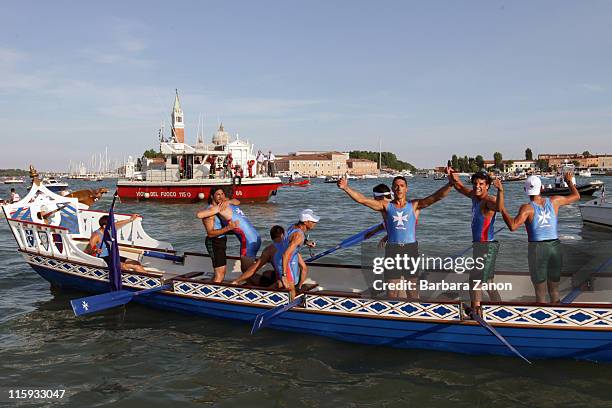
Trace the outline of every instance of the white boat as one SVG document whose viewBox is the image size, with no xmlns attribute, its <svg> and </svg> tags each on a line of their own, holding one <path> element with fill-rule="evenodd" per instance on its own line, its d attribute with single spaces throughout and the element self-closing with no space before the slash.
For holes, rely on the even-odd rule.
<svg viewBox="0 0 612 408">
<path fill-rule="evenodd" d="M 584 170 L 580 170 L 578 174 L 581 177 L 591 177 L 592 175 L 590 169 L 582 169 Z"/>
<path fill-rule="evenodd" d="M 602 192 L 602 196 L 594 199 L 583 204 L 580 204 L 579 207 L 583 221 L 583 223 L 596 225 L 605 227 L 612 228 L 612 203 L 607 203 L 605 199 L 605 192 Z"/>
<path fill-rule="evenodd" d="M 4 180 L 4 184 L 22 184 L 24 183 L 24 179 L 21 179 L 13 177 L 12 178 L 6 179 Z"/>
</svg>

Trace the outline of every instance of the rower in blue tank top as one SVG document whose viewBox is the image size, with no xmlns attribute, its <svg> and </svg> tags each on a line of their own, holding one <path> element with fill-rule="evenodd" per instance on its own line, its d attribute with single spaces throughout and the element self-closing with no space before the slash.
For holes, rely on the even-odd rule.
<svg viewBox="0 0 612 408">
<path fill-rule="evenodd" d="M 369 199 L 359 192 L 349 187 L 348 180 L 344 177 L 338 181 L 338 187 L 349 195 L 354 201 L 382 214 L 385 220 L 388 238 L 384 253 L 386 258 L 407 257 L 418 257 L 418 245 L 416 239 L 416 226 L 420 211 L 428 207 L 447 196 L 450 191 L 452 179 L 449 178 L 449 183 L 427 197 L 419 199 L 408 200 L 406 196 L 408 189 L 407 180 L 402 176 L 398 176 L 393 179 L 392 185 L 393 199 L 390 203 L 385 200 Z M 404 281 L 408 281 L 408 284 L 404 283 L 408 290 L 400 289 L 401 290 L 391 289 L 391 285 L 387 286 L 387 293 L 390 298 L 411 298 L 418 299 L 419 294 L 417 289 L 418 271 L 398 268 L 385 269 L 384 276 L 386 284 L 400 284 Z"/>
<path fill-rule="evenodd" d="M 512 218 L 504 207 L 503 191 L 499 199 L 500 211 L 509 229 L 513 232 L 525 223 L 528 236 L 528 261 L 531 278 L 535 291 L 537 303 L 546 303 L 547 291 L 552 304 L 560 301 L 559 286 L 562 264 L 562 250 L 557 231 L 558 211 L 561 206 L 567 205 L 579 200 L 580 195 L 572 180 L 573 174 L 569 172 L 563 176 L 569 186 L 571 194 L 566 196 L 541 197 L 542 185 L 540 178 L 536 176 L 529 176 L 525 182 L 525 192 L 529 196 L 530 202 L 521 206 L 516 217 Z"/>
<path fill-rule="evenodd" d="M 232 213 L 230 220 L 238 222 L 238 226 L 231 231 L 238 237 L 240 244 L 240 256 L 243 257 L 256 258 L 257 254 L 261 245 L 261 238 L 258 232 L 250 222 L 243 211 L 238 206 L 230 205 Z"/>
<path fill-rule="evenodd" d="M 300 274 L 300 267 L 306 268 L 306 264 L 300 261 L 299 249 L 305 244 L 311 247 L 315 244 L 311 242 L 306 242 L 305 233 L 314 228 L 320 219 L 311 209 L 305 209 L 300 213 L 299 222 L 289 227 L 284 237 L 280 261 L 277 257 L 276 268 L 281 271 L 281 277 L 282 286 L 290 291 L 292 299 L 296 294 L 296 289 L 300 289 L 306 277 L 305 269 Z"/>
<path fill-rule="evenodd" d="M 394 202 L 389 202 L 386 207 L 385 211 L 386 227 L 387 229 L 388 243 L 397 244 L 416 243 L 416 227 L 418 219 L 415 214 L 412 201 L 407 201 L 403 208 L 398 208 Z"/>
<path fill-rule="evenodd" d="M 529 242 L 538 242 L 558 239 L 557 226 L 558 219 L 551 201 L 550 198 L 545 198 L 544 205 L 540 206 L 534 202 L 530 202 L 534 212 L 531 220 L 527 219 L 525 222 Z"/>
<path fill-rule="evenodd" d="M 284 230 L 281 226 L 275 225 L 270 230 L 270 236 L 272 240 L 271 244 L 264 248 L 260 256 L 242 275 L 232 282 L 232 284 L 239 284 L 246 282 L 251 285 L 258 286 L 268 287 L 276 282 L 280 281 L 282 273 L 282 255 L 286 246 L 284 242 L 285 240 Z M 268 263 L 272 264 L 273 270 L 264 271 L 261 275 L 254 275 Z M 298 254 L 298 262 L 302 269 L 302 274 L 305 274 L 307 269 L 300 255 Z"/>
<path fill-rule="evenodd" d="M 299 228 L 293 225 L 288 228 L 284 238 L 280 243 L 275 243 L 277 250 L 273 258 L 273 264 L 276 271 L 278 279 L 282 279 L 283 271 L 283 254 L 289 246 L 290 241 L 292 234 L 298 234 L 300 235 L 298 239 L 300 243 L 297 245 L 290 255 L 287 274 L 290 275 L 292 282 L 296 283 L 300 281 L 300 274 L 298 258 L 300 250 L 304 244 L 304 232 Z"/>
<path fill-rule="evenodd" d="M 472 238 L 473 242 L 486 242 L 493 241 L 494 237 L 494 227 L 496 216 L 496 212 L 492 212 L 492 214 L 488 216 L 484 216 L 482 209 L 482 200 L 472 196 L 472 224 L 471 222 Z"/>
</svg>

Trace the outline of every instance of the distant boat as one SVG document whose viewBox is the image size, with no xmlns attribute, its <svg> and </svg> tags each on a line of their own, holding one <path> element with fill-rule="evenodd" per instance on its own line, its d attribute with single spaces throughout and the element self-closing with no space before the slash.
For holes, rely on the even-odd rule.
<svg viewBox="0 0 612 408">
<path fill-rule="evenodd" d="M 340 179 L 339 177 L 335 176 L 327 176 L 324 181 L 324 183 L 337 183 Z"/>
<path fill-rule="evenodd" d="M 69 187 L 67 183 L 65 182 L 60 181 L 54 178 L 44 178 L 42 181 L 43 185 L 50 190 L 55 193 L 62 195 L 69 194 L 70 192 L 68 188 Z"/>
<path fill-rule="evenodd" d="M 602 192 L 602 197 L 595 198 L 595 199 L 579 205 L 579 207 L 584 224 L 592 224 L 612 228 L 612 203 L 607 203 Z"/>
<path fill-rule="evenodd" d="M 576 187 L 580 193 L 581 197 L 586 196 L 592 196 L 594 193 L 602 188 L 604 184 L 602 181 L 597 180 L 585 184 L 577 185 Z M 548 186 L 542 190 L 542 195 L 545 196 L 559 195 L 566 196 L 571 194 L 569 187 L 556 187 Z"/>
<path fill-rule="evenodd" d="M 592 175 L 590 169 L 579 170 L 578 176 L 583 177 L 591 177 Z"/>
<path fill-rule="evenodd" d="M 13 178 L 6 179 L 4 180 L 4 184 L 22 184 L 24 183 L 24 179 L 23 178 L 19 179 L 20 178 L 11 177 Z"/>
</svg>

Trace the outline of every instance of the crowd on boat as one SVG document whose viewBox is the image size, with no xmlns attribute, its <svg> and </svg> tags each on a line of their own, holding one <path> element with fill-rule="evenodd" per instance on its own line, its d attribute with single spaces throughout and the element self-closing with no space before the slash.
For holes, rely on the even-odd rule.
<svg viewBox="0 0 612 408">
<path fill-rule="evenodd" d="M 558 303 L 562 256 L 557 227 L 559 208 L 577 201 L 580 197 L 569 171 L 563 176 L 571 191 L 569 196 L 541 196 L 542 181 L 534 174 L 526 179 L 524 189 L 529 201 L 521 206 L 516 216 L 511 216 L 505 207 L 504 188 L 501 180 L 483 171 L 471 175 L 471 186 L 465 186 L 453 168 L 448 168 L 446 184 L 425 198 L 407 199 L 408 183 L 404 176 L 395 176 L 390 187 L 382 183 L 373 188 L 373 197 L 368 197 L 350 187 L 346 177 L 339 179 L 336 186 L 356 202 L 380 213 L 382 217 L 381 229 L 386 230 L 386 235 L 381 241 L 386 258 L 407 257 L 419 257 L 419 251 L 416 230 L 421 211 L 444 199 L 453 189 L 472 201 L 471 226 L 473 257 L 485 260 L 470 272 L 470 282 L 494 283 L 495 265 L 500 245 L 495 236 L 494 225 L 498 212 L 511 232 L 525 224 L 528 235 L 528 263 L 537 302 L 546 303 L 548 297 L 551 303 Z M 202 221 L 206 233 L 205 246 L 211 258 L 214 271 L 213 283 L 223 282 L 227 271 L 227 236 L 235 236 L 239 241 L 241 274 L 233 283 L 290 290 L 294 297 L 298 291 L 303 291 L 308 275 L 308 266 L 300 254 L 301 247 L 315 247 L 316 243 L 307 239 L 308 234 L 321 219 L 310 209 L 303 209 L 295 222 L 285 229 L 279 225 L 272 225 L 269 233 L 272 242 L 258 255 L 262 242 L 260 235 L 241 208 L 238 200 L 231 197 L 222 186 L 211 187 L 208 205 L 195 214 Z M 408 268 L 392 268 L 384 271 L 384 280 L 389 283 L 414 282 L 413 289 L 387 290 L 386 296 L 393 299 L 418 299 L 419 271 Z M 102 243 L 102 236 L 108 217 L 101 217 L 99 229 L 92 235 L 86 252 L 104 258 L 109 256 Z M 472 308 L 478 312 L 482 298 L 482 290 L 470 290 Z M 122 260 L 122 269 L 142 272 L 144 267 L 136 262 Z M 500 295 L 494 290 L 489 290 L 488 295 L 491 301 L 501 301 Z M 117 229 L 133 219 L 116 222 Z M 494 195 L 488 193 L 492 184 L 498 192 Z M 269 263 L 271 269 L 258 274 Z M 41 214 L 45 220 L 49 214 Z"/>
</svg>

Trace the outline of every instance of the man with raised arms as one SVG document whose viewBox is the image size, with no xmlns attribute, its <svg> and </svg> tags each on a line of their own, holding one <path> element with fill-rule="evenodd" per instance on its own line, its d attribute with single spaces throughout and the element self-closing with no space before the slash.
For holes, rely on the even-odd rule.
<svg viewBox="0 0 612 408">
<path fill-rule="evenodd" d="M 505 222 L 510 230 L 514 231 L 525 223 L 528 236 L 528 263 L 537 303 L 545 303 L 547 290 L 551 303 L 558 303 L 560 299 L 559 292 L 559 285 L 562 263 L 562 252 L 557 230 L 559 207 L 578 201 L 581 197 L 572 179 L 572 172 L 566 172 L 564 178 L 572 193 L 568 196 L 561 196 L 541 197 L 542 184 L 540 178 L 532 175 L 527 178 L 524 189 L 529 198 L 530 203 L 522 204 L 516 217 L 512 218 L 504 207 L 504 200 L 503 189 L 498 195 L 499 207 Z"/>
<path fill-rule="evenodd" d="M 280 278 L 282 286 L 290 291 L 292 298 L 296 296 L 296 289 L 300 289 L 306 278 L 307 268 L 300 273 L 300 266 L 305 267 L 306 265 L 302 260 L 301 264 L 299 250 L 304 245 L 315 245 L 306 241 L 305 233 L 314 228 L 320 219 L 311 209 L 305 209 L 300 213 L 299 222 L 293 225 L 288 228 L 282 243 L 282 247 L 278 250 L 274 259 L 275 269 L 280 272 Z"/>
<path fill-rule="evenodd" d="M 227 260 L 226 255 L 227 241 L 226 234 L 231 232 L 238 226 L 238 222 L 233 221 L 227 222 L 224 226 L 220 213 L 226 210 L 230 204 L 238 205 L 239 201 L 234 199 L 230 200 L 227 197 L 224 188 L 220 186 L 211 187 L 208 200 L 209 204 L 208 207 L 196 213 L 196 217 L 202 219 L 207 235 L 205 242 L 206 249 L 211 257 L 214 273 L 213 282 L 217 283 L 222 282 L 225 276 Z"/>
<path fill-rule="evenodd" d="M 426 198 L 420 199 L 407 200 L 406 194 L 408 190 L 407 180 L 402 176 L 398 176 L 393 179 L 392 186 L 394 197 L 391 201 L 371 199 L 350 188 L 345 177 L 338 181 L 338 187 L 346 192 L 356 202 L 381 213 L 386 221 L 386 226 L 388 239 L 385 249 L 385 258 L 395 258 L 407 256 L 411 258 L 418 258 L 418 244 L 416 238 L 416 227 L 420 211 L 437 202 L 449 194 L 454 180 L 449 173 L 449 183 Z M 418 299 L 417 280 L 416 271 L 405 271 L 394 267 L 393 271 L 386 268 L 384 277 L 387 283 L 394 284 L 401 284 L 404 280 L 411 284 L 411 290 L 388 290 L 388 297 L 393 298 L 409 298 Z M 410 275 L 406 280 L 404 275 Z"/>
<path fill-rule="evenodd" d="M 493 281 L 495 270 L 495 263 L 499 248 L 499 242 L 494 239 L 494 228 L 496 216 L 498 210 L 496 197 L 488 194 L 491 183 L 491 177 L 484 171 L 477 172 L 471 177 L 472 189 L 464 186 L 457 174 L 451 168 L 451 173 L 454 180 L 454 187 L 458 192 L 471 199 L 472 205 L 472 219 L 471 224 L 473 248 L 473 259 L 482 258 L 484 267 L 470 270 L 470 295 L 472 308 L 481 315 L 481 307 L 482 293 L 480 289 L 474 291 L 474 285 L 478 282 L 487 283 Z M 497 289 L 490 289 L 488 293 L 490 301 L 502 301 Z M 504 190 L 500 179 L 496 177 L 494 184 L 499 192 Z"/>
</svg>

